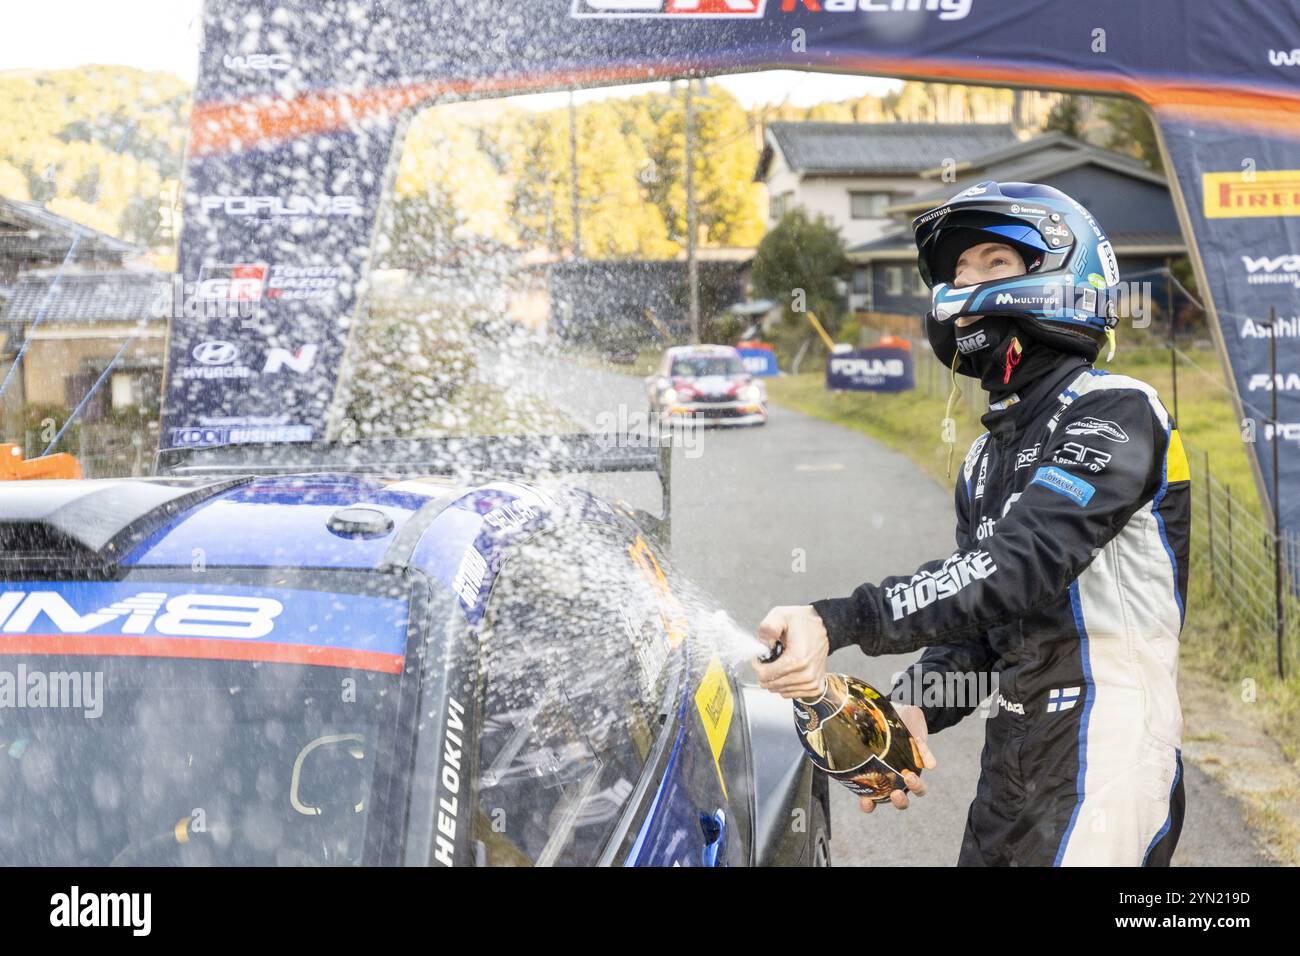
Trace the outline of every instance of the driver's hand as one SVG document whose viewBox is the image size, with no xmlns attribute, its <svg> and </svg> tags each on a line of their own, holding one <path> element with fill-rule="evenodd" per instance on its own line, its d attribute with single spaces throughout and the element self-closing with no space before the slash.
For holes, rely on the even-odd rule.
<svg viewBox="0 0 1300 956">
<path fill-rule="evenodd" d="M 912 735 L 922 760 L 922 767 L 926 770 L 937 769 L 937 761 L 928 746 L 928 730 L 924 714 L 920 708 L 909 704 L 894 702 L 894 708 L 899 717 Z M 920 776 L 910 771 L 904 771 L 903 778 L 911 795 L 919 797 L 926 795 L 927 789 Z M 894 790 L 890 795 L 890 803 L 899 810 L 907 809 L 909 805 L 909 793 L 902 790 Z M 860 799 L 860 807 L 863 812 L 870 813 L 876 809 L 876 803 L 870 798 L 863 795 Z"/>
<path fill-rule="evenodd" d="M 757 638 L 770 648 L 779 640 L 784 644 L 784 651 L 776 661 L 768 664 L 755 660 L 754 670 L 761 687 L 785 698 L 818 698 L 823 692 L 829 646 L 825 626 L 811 605 L 777 607 L 769 611 L 757 629 Z"/>
</svg>

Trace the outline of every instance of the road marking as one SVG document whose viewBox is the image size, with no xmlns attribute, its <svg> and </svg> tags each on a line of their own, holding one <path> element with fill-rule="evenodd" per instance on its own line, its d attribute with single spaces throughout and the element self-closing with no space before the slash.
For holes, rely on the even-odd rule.
<svg viewBox="0 0 1300 956">
<path fill-rule="evenodd" d="M 795 466 L 795 470 L 799 472 L 831 472 L 843 470 L 844 466 L 838 463 L 828 463 L 826 464 L 799 464 Z"/>
</svg>

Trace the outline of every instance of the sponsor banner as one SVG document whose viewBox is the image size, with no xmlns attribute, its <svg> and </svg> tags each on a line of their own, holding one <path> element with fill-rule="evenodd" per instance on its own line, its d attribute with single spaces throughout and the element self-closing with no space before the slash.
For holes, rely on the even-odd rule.
<svg viewBox="0 0 1300 956">
<path fill-rule="evenodd" d="M 358 284 L 366 266 L 393 129 L 384 125 L 364 132 L 318 140 L 333 147 L 319 150 L 307 163 L 289 144 L 188 161 L 186 199 L 179 263 L 183 288 L 193 283 L 202 307 L 172 316 L 163 404 L 162 441 L 169 447 L 250 442 L 294 442 L 324 437 L 356 309 Z M 234 82 L 248 73 L 221 69 Z"/>
<path fill-rule="evenodd" d="M 748 373 L 757 377 L 767 377 L 776 376 L 779 372 L 773 345 L 766 343 L 748 342 L 736 347 L 743 365 Z"/>
<path fill-rule="evenodd" d="M 1227 363 L 1239 399 L 1244 434 L 1254 438 L 1245 444 L 1256 465 L 1256 474 L 1270 504 L 1279 509 L 1282 529 L 1300 531 L 1300 495 L 1288 490 L 1300 487 L 1300 432 L 1291 424 L 1300 420 L 1300 167 L 1300 140 L 1250 131 L 1231 141 L 1205 136 L 1199 126 L 1168 118 L 1161 123 L 1173 170 L 1177 173 L 1208 284 Z M 1278 439 L 1279 490 L 1271 482 L 1275 432 Z M 1277 400 L 1279 429 L 1269 425 L 1274 394 Z M 1270 347 L 1276 343 L 1277 375 L 1270 373 Z M 1270 307 L 1276 314 L 1276 325 L 1269 324 Z"/>
<path fill-rule="evenodd" d="M 182 658 L 303 664 L 400 673 L 406 648 L 407 602 L 402 599 L 320 591 L 195 583 L 131 581 L 123 582 L 25 582 L 0 588 L 0 654 L 53 654 Z"/>
<path fill-rule="evenodd" d="M 1205 218 L 1219 218 L 1300 216 L 1300 169 L 1256 171 L 1237 170 L 1225 172 L 1205 172 L 1201 174 Z"/>
<path fill-rule="evenodd" d="M 828 390 L 842 390 L 896 392 L 909 390 L 914 387 L 913 368 L 910 350 L 896 347 L 876 347 L 833 354 L 827 359 L 826 386 Z"/>
</svg>

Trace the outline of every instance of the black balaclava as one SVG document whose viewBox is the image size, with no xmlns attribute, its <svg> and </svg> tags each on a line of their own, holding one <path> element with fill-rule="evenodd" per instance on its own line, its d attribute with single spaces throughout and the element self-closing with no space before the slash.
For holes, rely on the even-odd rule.
<svg viewBox="0 0 1300 956">
<path fill-rule="evenodd" d="M 1013 317 L 995 314 L 982 316 L 970 325 L 954 328 L 958 351 L 979 374 L 980 383 L 994 402 L 1021 390 L 1055 367 L 1065 358 L 1066 354 L 1036 339 Z"/>
</svg>

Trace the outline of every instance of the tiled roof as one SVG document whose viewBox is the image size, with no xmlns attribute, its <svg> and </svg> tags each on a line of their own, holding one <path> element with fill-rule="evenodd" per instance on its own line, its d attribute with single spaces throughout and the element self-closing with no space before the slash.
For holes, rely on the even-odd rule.
<svg viewBox="0 0 1300 956">
<path fill-rule="evenodd" d="M 989 180 L 1000 182 L 1039 182 L 1072 168 L 1090 163 L 1103 166 L 1121 174 L 1163 185 L 1167 184 L 1165 178 L 1131 157 L 1108 150 L 1081 143 L 1069 151 L 1063 151 L 1056 145 L 1041 153 L 1019 154 L 1003 162 L 989 165 L 976 165 L 972 171 L 951 183 L 945 183 L 934 189 L 895 202 L 889 208 L 890 213 L 921 210 L 940 205 L 970 185 Z"/>
<path fill-rule="evenodd" d="M 1178 232 L 1145 232 L 1108 233 L 1108 237 L 1115 248 L 1125 250 L 1124 255 L 1141 254 L 1144 249 L 1154 250 L 1170 248 L 1185 249 L 1187 243 Z M 855 245 L 846 250 L 849 254 L 874 253 L 883 258 L 900 258 L 904 252 L 911 258 L 917 254 L 910 228 L 871 241 Z"/>
<path fill-rule="evenodd" d="M 882 173 L 913 174 L 931 167 L 943 156 L 962 161 L 1016 144 L 1017 138 L 1010 124 L 774 122 L 767 126 L 769 141 L 759 165 L 756 180 L 764 179 L 771 160 L 771 140 L 777 144 L 787 164 L 795 171 L 810 175 Z"/>
<path fill-rule="evenodd" d="M 2 314 L 3 324 L 11 330 L 36 321 L 44 309 L 43 323 L 73 322 L 80 323 L 137 321 L 146 316 L 165 322 L 166 316 L 153 316 L 160 292 L 167 292 L 168 276 L 163 273 L 115 271 L 66 275 L 57 278 L 45 275 L 21 275 Z"/>
<path fill-rule="evenodd" d="M 0 223 L 10 223 L 47 241 L 56 237 L 70 245 L 74 238 L 80 235 L 79 250 L 85 253 L 96 251 L 114 254 L 119 257 L 141 253 L 139 247 L 54 213 L 37 204 L 0 197 Z"/>
</svg>

